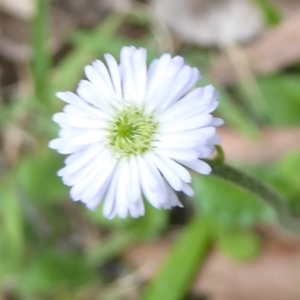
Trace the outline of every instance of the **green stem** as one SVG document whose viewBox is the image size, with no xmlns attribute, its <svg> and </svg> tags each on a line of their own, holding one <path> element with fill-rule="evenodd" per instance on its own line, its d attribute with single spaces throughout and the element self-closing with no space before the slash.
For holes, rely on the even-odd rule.
<svg viewBox="0 0 300 300">
<path fill-rule="evenodd" d="M 269 204 L 275 209 L 279 223 L 281 224 L 283 228 L 291 232 L 300 233 L 300 219 L 297 219 L 291 216 L 288 205 L 287 201 L 282 198 L 278 193 L 257 179 L 234 168 L 224 164 L 220 164 L 220 162 L 212 160 L 207 161 L 212 168 L 212 175 L 213 175 L 237 185 L 254 194 L 264 201 Z"/>
<path fill-rule="evenodd" d="M 195 276 L 204 263 L 211 246 L 211 233 L 210 231 L 211 225 L 210 221 L 202 217 L 198 217 L 191 221 L 186 227 L 182 235 L 174 246 L 166 261 L 157 275 L 147 288 L 141 299 L 144 300 L 156 300 L 160 299 L 169 300 L 178 300 L 183 299 L 185 295 L 189 290 Z"/>
</svg>

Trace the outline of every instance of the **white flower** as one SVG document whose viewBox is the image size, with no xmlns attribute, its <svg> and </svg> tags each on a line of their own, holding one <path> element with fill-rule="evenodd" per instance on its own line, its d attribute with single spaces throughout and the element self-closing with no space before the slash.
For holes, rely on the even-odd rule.
<svg viewBox="0 0 300 300">
<path fill-rule="evenodd" d="M 65 167 L 58 172 L 65 184 L 72 187 L 70 193 L 72 199 L 84 202 L 89 209 L 94 209 L 103 201 L 103 213 L 106 218 L 120 217 L 125 218 L 129 214 L 133 217 L 143 216 L 145 212 L 143 198 L 147 199 L 154 207 L 167 209 L 173 206 L 182 206 L 174 191 L 182 191 L 188 195 L 194 195 L 190 186 L 191 176 L 187 168 L 203 174 L 209 174 L 212 170 L 207 163 L 198 159 L 209 157 L 214 150 L 214 146 L 219 140 L 215 133 L 215 127 L 224 124 L 222 120 L 214 117 L 210 114 L 217 106 L 217 93 L 211 85 L 193 89 L 194 84 L 200 79 L 199 71 L 195 68 L 185 65 L 183 58 L 178 56 L 171 58 L 170 54 L 165 54 L 151 63 L 148 70 L 146 64 L 146 50 L 142 48 L 123 47 L 120 57 L 120 64 L 109 54 L 105 55 L 106 65 L 98 60 L 85 67 L 85 73 L 88 79 L 80 82 L 77 91 L 77 95 L 70 92 L 57 93 L 57 97 L 69 104 L 64 107 L 64 112 L 55 114 L 52 119 L 61 127 L 58 138 L 51 141 L 48 146 L 63 154 L 70 154 L 65 161 Z"/>
</svg>

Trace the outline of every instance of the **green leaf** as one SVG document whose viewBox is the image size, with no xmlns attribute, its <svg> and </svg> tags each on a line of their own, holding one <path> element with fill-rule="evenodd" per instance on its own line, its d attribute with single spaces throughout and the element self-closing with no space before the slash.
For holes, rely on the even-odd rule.
<svg viewBox="0 0 300 300">
<path fill-rule="evenodd" d="M 17 178 L 21 188 L 27 196 L 37 204 L 50 204 L 54 201 L 60 201 L 63 199 L 68 197 L 68 188 L 64 185 L 56 174 L 59 169 L 63 166 L 62 158 L 53 151 L 47 150 L 40 153 L 32 155 L 24 159 L 19 165 L 16 171 Z"/>
<path fill-rule="evenodd" d="M 253 174 L 262 179 L 266 181 L 272 186 L 278 190 L 288 201 L 291 207 L 291 211 L 295 216 L 300 215 L 300 189 L 299 180 L 300 158 L 300 153 L 298 149 L 297 151 L 293 151 L 287 154 L 279 161 L 274 165 L 267 166 L 268 168 L 260 166 L 252 166 L 249 170 Z"/>
<path fill-rule="evenodd" d="M 179 300 L 183 299 L 193 281 L 194 277 L 203 264 L 210 248 L 211 241 L 210 228 L 211 223 L 207 220 L 203 218 L 198 218 L 191 221 L 191 223 L 187 225 L 178 241 L 177 241 L 162 268 L 153 281 L 148 287 L 143 296 L 142 294 L 141 300 L 155 300 L 159 299 L 170 300 Z"/>
<path fill-rule="evenodd" d="M 220 250 L 232 259 L 238 261 L 244 262 L 251 261 L 256 258 L 260 251 L 261 247 L 261 242 L 259 238 L 255 233 L 246 231 L 230 230 L 226 229 L 222 229 L 218 231 L 217 246 Z"/>
<path fill-rule="evenodd" d="M 257 83 L 268 105 L 267 115 L 264 116 L 269 122 L 270 124 L 280 126 L 285 125 L 296 125 L 300 124 L 299 112 L 300 110 L 300 86 L 299 84 L 300 80 L 300 76 L 282 75 L 274 75 L 270 76 L 262 77 L 257 80 Z"/>
<path fill-rule="evenodd" d="M 194 199 L 196 208 L 200 213 L 211 217 L 225 226 L 235 226 L 240 227 L 251 226 L 257 223 L 271 221 L 275 216 L 273 210 L 267 205 L 261 201 L 260 201 L 253 195 L 237 187 L 226 182 L 211 176 L 194 175 L 193 182 L 193 187 L 195 191 Z"/>
<path fill-rule="evenodd" d="M 262 12 L 266 23 L 269 25 L 276 25 L 280 23 L 282 18 L 281 15 L 280 11 L 277 8 L 274 2 L 270 0 L 254 0 L 255 3 L 261 8 L 261 12 Z"/>
<path fill-rule="evenodd" d="M 281 186 L 284 185 L 285 190 L 285 194 L 288 198 L 293 214 L 300 217 L 300 188 L 299 181 L 300 159 L 300 151 L 293 151 L 284 157 L 278 164 L 276 169 L 278 176 L 281 180 Z"/>
<path fill-rule="evenodd" d="M 276 171 L 279 174 L 284 178 L 288 178 L 288 180 L 292 188 L 297 191 L 300 192 L 299 180 L 300 160 L 300 154 L 299 150 L 298 150 L 287 154 L 286 156 L 281 159 L 277 165 Z"/>
<path fill-rule="evenodd" d="M 83 285 L 89 283 L 96 278 L 94 271 L 85 261 L 83 256 L 70 251 L 66 251 L 59 249 L 46 249 L 42 248 L 35 254 L 34 258 L 26 268 L 19 276 L 18 288 L 20 292 L 25 294 L 46 293 L 52 292 L 59 289 L 70 288 L 78 288 Z"/>
</svg>

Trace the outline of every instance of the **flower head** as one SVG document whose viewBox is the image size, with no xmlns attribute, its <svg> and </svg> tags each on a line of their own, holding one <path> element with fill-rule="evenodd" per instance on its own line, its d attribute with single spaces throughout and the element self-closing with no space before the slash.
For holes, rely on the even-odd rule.
<svg viewBox="0 0 300 300">
<path fill-rule="evenodd" d="M 117 216 L 124 218 L 129 214 L 133 217 L 143 216 L 145 211 L 143 197 L 149 201 L 155 208 L 168 208 L 181 205 L 174 191 L 182 191 L 188 195 L 194 195 L 190 186 L 191 176 L 188 169 L 204 174 L 209 174 L 212 168 L 200 158 L 208 158 L 214 150 L 214 145 L 220 141 L 215 133 L 215 128 L 223 123 L 222 119 L 215 118 L 210 114 L 217 106 L 217 93 L 211 85 L 205 87 L 193 88 L 200 77 L 199 71 L 195 68 L 185 65 L 183 58 L 178 56 L 172 58 L 169 54 L 165 54 L 151 63 L 148 70 L 146 64 L 146 50 L 142 48 L 123 47 L 120 57 L 120 64 L 109 54 L 105 55 L 106 65 L 98 60 L 84 68 L 87 79 L 80 82 L 76 94 L 69 92 L 57 93 L 57 97 L 66 102 L 64 112 L 55 114 L 52 119 L 61 127 L 58 138 L 51 141 L 48 146 L 63 154 L 69 154 L 65 161 L 65 167 L 58 172 L 65 184 L 71 187 L 70 194 L 72 199 L 84 202 L 89 209 L 95 209 L 103 200 L 103 212 L 105 217 L 110 218 Z"/>
</svg>

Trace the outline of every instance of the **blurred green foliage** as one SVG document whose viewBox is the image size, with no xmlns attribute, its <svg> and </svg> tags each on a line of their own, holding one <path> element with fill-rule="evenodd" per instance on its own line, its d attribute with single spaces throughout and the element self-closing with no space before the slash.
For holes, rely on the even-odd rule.
<svg viewBox="0 0 300 300">
<path fill-rule="evenodd" d="M 282 19 L 281 14 L 274 4 L 275 3 L 270 0 L 253 0 L 253 2 L 259 6 L 261 10 L 261 12 L 264 18 L 266 24 L 270 26 L 278 25 Z"/>
<path fill-rule="evenodd" d="M 14 122 L 15 117 L 25 113 L 33 116 L 34 132 L 38 141 L 35 150 L 22 158 L 14 168 L 0 171 L 0 298 L 10 295 L 19 300 L 64 299 L 93 299 L 110 300 L 123 298 L 101 296 L 106 282 L 105 273 L 100 271 L 103 266 L 120 255 L 123 250 L 139 242 L 159 239 L 170 227 L 170 216 L 168 211 L 158 211 L 147 205 L 146 216 L 137 220 L 129 219 L 108 221 L 102 217 L 101 207 L 94 212 L 87 211 L 82 204 L 69 202 L 67 189 L 55 174 L 63 164 L 62 158 L 47 148 L 47 142 L 56 135 L 57 128 L 50 120 L 52 113 L 59 110 L 62 104 L 53 96 L 56 91 L 73 90 L 82 75 L 84 65 L 108 52 L 117 56 L 123 45 L 142 45 L 148 49 L 150 60 L 160 52 L 151 33 L 139 40 L 117 35 L 117 29 L 125 22 L 139 22 L 149 27 L 149 19 L 135 16 L 112 14 L 93 31 L 75 32 L 68 38 L 73 48 L 56 67 L 51 68 L 51 58 L 48 52 L 48 22 L 49 8 L 46 1 L 37 1 L 39 9 L 33 23 L 33 49 L 32 72 L 35 88 L 34 95 L 26 95 L 27 106 L 21 101 L 15 101 L 10 110 L 6 108 L 0 111 L 1 126 L 5 127 Z M 213 245 L 233 260 L 240 261 L 251 261 L 259 254 L 261 242 L 251 228 L 260 224 L 274 222 L 274 213 L 271 208 L 248 193 L 215 178 L 194 175 L 194 187 L 196 194 L 192 202 L 196 214 L 189 225 L 183 227 L 183 234 L 176 244 L 167 262 L 155 281 L 146 291 L 143 299 L 157 300 L 162 293 L 169 296 L 165 300 L 181 299 L 188 290 L 192 278 L 204 261 L 206 254 Z M 254 105 L 262 106 L 248 97 L 243 87 L 237 85 L 230 90 L 220 87 L 220 108 L 218 112 L 228 125 L 252 138 L 259 136 L 259 127 L 255 121 L 268 126 L 299 126 L 300 97 L 299 72 L 278 74 L 256 78 L 257 87 L 267 108 L 262 111 Z M 296 216 L 300 214 L 300 189 L 299 185 L 300 151 L 296 150 L 270 166 L 246 166 L 249 172 L 268 182 L 287 198 Z M 180 52 L 188 62 L 201 70 L 204 76 L 209 63 L 210 52 L 188 47 Z M 262 8 L 271 25 L 281 20 L 275 11 L 265 3 Z M 92 233 L 89 240 L 86 231 Z M 241 100 L 237 106 L 236 99 Z"/>
</svg>

